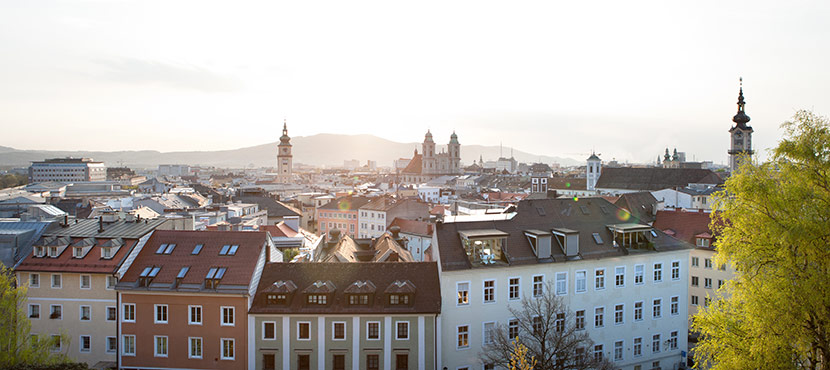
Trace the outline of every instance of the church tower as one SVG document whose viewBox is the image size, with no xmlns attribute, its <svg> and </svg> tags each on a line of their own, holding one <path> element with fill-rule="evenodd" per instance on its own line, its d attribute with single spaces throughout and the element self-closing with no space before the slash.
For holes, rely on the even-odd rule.
<svg viewBox="0 0 830 370">
<path fill-rule="evenodd" d="M 460 156 L 460 144 L 458 140 L 457 134 L 453 131 L 450 141 L 448 145 L 449 157 L 449 166 L 450 164 L 449 172 L 452 174 L 461 174 L 462 170 L 460 166 L 461 157 Z"/>
<path fill-rule="evenodd" d="M 284 121 L 283 131 L 278 148 L 277 164 L 278 176 L 278 183 L 290 183 L 292 178 L 292 171 L 293 159 L 291 149 L 290 138 L 287 133 L 287 121 Z"/>
<path fill-rule="evenodd" d="M 437 172 L 437 162 L 435 154 L 435 143 L 432 135 L 429 129 L 425 135 L 424 141 L 422 145 L 422 174 L 432 174 Z"/>
<path fill-rule="evenodd" d="M 596 190 L 596 184 L 601 174 L 601 160 L 596 154 L 592 152 L 591 156 L 587 159 L 586 174 L 586 189 L 592 191 Z"/>
<path fill-rule="evenodd" d="M 734 172 L 739 168 L 742 155 L 752 156 L 753 152 L 751 144 L 751 136 L 754 130 L 746 124 L 750 121 L 750 117 L 745 112 L 745 103 L 742 88 L 742 77 L 740 80 L 740 87 L 738 101 L 738 113 L 732 118 L 735 125 L 729 130 L 731 143 L 729 153 L 729 165 L 730 171 Z"/>
</svg>

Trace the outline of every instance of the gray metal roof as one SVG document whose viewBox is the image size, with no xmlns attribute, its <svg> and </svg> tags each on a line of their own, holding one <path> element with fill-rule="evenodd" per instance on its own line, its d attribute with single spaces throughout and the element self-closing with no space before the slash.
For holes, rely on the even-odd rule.
<svg viewBox="0 0 830 370">
<path fill-rule="evenodd" d="M 95 219 L 79 219 L 74 221 L 70 221 L 68 226 L 62 226 L 54 227 L 45 232 L 44 235 L 77 237 L 116 238 L 137 239 L 148 233 L 167 221 L 166 219 L 159 219 L 132 221 L 121 220 L 113 223 L 103 223 L 103 231 L 99 233 L 99 220 Z"/>
</svg>

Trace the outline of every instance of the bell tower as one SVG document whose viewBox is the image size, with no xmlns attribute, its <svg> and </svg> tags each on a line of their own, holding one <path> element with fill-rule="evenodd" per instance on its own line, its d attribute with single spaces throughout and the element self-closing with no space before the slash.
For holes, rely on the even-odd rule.
<svg viewBox="0 0 830 370">
<path fill-rule="evenodd" d="M 290 183 L 292 178 L 292 172 L 293 158 L 291 150 L 290 138 L 287 133 L 287 119 L 284 124 L 282 135 L 280 138 L 280 142 L 278 145 L 277 168 L 278 176 L 278 183 Z"/>
<path fill-rule="evenodd" d="M 751 136 L 754 129 L 746 124 L 750 121 L 750 117 L 745 112 L 745 102 L 742 89 L 742 78 L 740 78 L 740 87 L 738 101 L 738 113 L 732 118 L 735 125 L 729 130 L 730 136 L 730 150 L 728 151 L 729 157 L 729 167 L 731 172 L 735 171 L 740 167 L 742 156 L 746 156 L 751 157 L 754 152 L 751 145 Z"/>
</svg>

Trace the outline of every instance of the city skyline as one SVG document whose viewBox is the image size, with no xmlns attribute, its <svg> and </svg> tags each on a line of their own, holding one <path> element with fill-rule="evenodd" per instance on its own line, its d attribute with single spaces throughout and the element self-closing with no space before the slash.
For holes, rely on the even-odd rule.
<svg viewBox="0 0 830 370">
<path fill-rule="evenodd" d="M 781 136 L 779 125 L 803 107 L 824 115 L 830 112 L 828 93 L 820 87 L 830 82 L 828 53 L 820 47 L 828 32 L 822 22 L 829 5 L 812 1 L 795 10 L 774 2 L 706 3 L 691 6 L 657 3 L 585 5 L 532 3 L 503 7 L 490 3 L 424 4 L 415 8 L 381 3 L 331 4 L 312 8 L 305 4 L 220 6 L 200 3 L 73 2 L 57 1 L 45 4 L 11 3 L 0 5 L 0 42 L 8 51 L 0 64 L 4 83 L 0 88 L 0 119 L 5 131 L 0 145 L 18 149 L 79 150 L 148 150 L 171 151 L 234 149 L 276 142 L 285 117 L 292 137 L 322 133 L 370 134 L 397 142 L 420 142 L 427 128 L 443 138 L 456 129 L 464 145 L 502 145 L 535 154 L 581 159 L 594 149 L 606 160 L 652 163 L 666 147 L 686 152 L 690 159 L 727 163 L 728 132 L 737 108 L 738 78 L 743 77 L 750 123 L 755 129 L 755 152 L 763 158 Z"/>
</svg>

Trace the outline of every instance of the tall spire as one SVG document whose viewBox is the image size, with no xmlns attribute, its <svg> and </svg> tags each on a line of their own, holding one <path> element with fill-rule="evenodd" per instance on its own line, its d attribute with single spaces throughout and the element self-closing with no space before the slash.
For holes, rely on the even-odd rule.
<svg viewBox="0 0 830 370">
<path fill-rule="evenodd" d="M 738 110 L 737 114 L 733 118 L 733 122 L 735 122 L 739 128 L 747 128 L 746 124 L 750 121 L 750 117 L 745 113 L 745 100 L 743 95 L 742 86 L 742 76 L 739 80 L 739 95 L 737 104 L 738 106 Z"/>
</svg>

